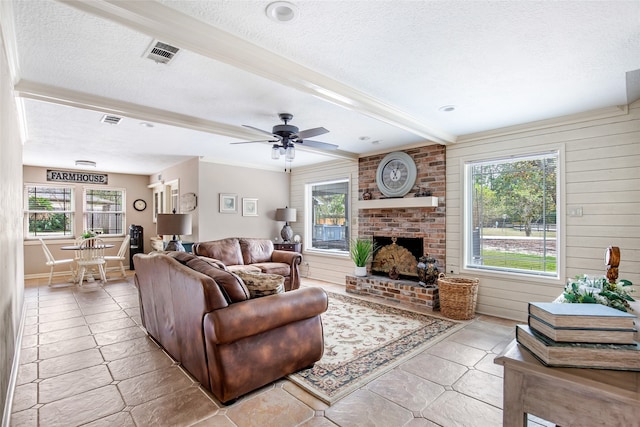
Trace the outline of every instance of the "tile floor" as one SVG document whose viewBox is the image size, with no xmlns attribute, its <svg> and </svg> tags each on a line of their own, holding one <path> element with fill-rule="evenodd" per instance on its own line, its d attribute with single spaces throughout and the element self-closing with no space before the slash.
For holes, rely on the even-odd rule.
<svg viewBox="0 0 640 427">
<path fill-rule="evenodd" d="M 20 359 L 20 367 L 13 402 L 10 426 L 260 426 L 304 426 L 313 427 L 336 426 L 472 426 L 489 427 L 502 425 L 502 367 L 494 364 L 493 359 L 513 338 L 514 322 L 480 316 L 459 331 L 329 407 L 286 380 L 280 380 L 238 400 L 235 404 L 225 407 L 203 389 L 148 338 L 141 327 L 137 293 L 130 271 L 128 279 L 112 279 L 102 287 L 95 285 L 94 290 L 81 290 L 64 284 L 51 288 L 42 280 L 29 280 L 24 284 L 27 309 Z M 334 292 L 345 292 L 343 287 L 305 279 L 304 286 L 322 286 Z M 553 425 L 533 418 L 529 422 L 530 426 Z"/>
</svg>

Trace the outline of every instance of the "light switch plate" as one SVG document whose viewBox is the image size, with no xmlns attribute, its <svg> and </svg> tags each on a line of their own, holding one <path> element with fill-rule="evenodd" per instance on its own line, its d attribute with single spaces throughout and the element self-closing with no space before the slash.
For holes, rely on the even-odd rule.
<svg viewBox="0 0 640 427">
<path fill-rule="evenodd" d="M 582 217 L 583 215 L 583 207 L 581 206 L 576 206 L 578 207 L 573 207 L 569 209 L 569 216 L 572 217 Z"/>
</svg>

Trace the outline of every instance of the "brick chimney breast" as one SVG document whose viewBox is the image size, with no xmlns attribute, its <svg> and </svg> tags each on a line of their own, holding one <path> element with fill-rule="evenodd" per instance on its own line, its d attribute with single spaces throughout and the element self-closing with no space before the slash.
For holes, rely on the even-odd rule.
<svg viewBox="0 0 640 427">
<path fill-rule="evenodd" d="M 423 254 L 428 254 L 435 258 L 440 266 L 446 266 L 445 252 L 446 248 L 446 224 L 445 220 L 446 206 L 445 194 L 446 186 L 446 146 L 436 144 L 419 147 L 404 151 L 414 159 L 417 169 L 416 186 L 404 197 L 415 197 L 416 193 L 426 190 L 439 199 L 438 208 L 427 207 L 364 209 L 358 210 L 358 223 L 359 237 L 372 237 L 380 235 L 423 239 Z M 376 186 L 376 172 L 379 163 L 387 153 L 377 155 L 359 158 L 359 199 L 362 200 L 363 193 L 370 192 L 372 199 L 385 198 Z"/>
</svg>

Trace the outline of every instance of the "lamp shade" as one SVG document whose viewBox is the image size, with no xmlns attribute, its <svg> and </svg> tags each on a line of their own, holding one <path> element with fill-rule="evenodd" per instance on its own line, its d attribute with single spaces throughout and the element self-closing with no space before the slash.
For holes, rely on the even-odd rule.
<svg viewBox="0 0 640 427">
<path fill-rule="evenodd" d="M 162 235 L 190 235 L 192 232 L 192 219 L 191 214 L 157 214 L 157 234 Z"/>
<path fill-rule="evenodd" d="M 288 208 L 280 208 L 276 210 L 276 220 L 279 221 L 292 222 L 296 222 L 296 213 L 297 215 L 296 209 L 286 207 Z"/>
</svg>

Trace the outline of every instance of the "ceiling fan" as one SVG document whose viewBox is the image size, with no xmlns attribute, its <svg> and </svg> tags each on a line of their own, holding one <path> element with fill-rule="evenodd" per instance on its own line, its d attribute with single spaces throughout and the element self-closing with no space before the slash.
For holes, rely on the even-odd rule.
<svg viewBox="0 0 640 427">
<path fill-rule="evenodd" d="M 325 150 L 336 150 L 338 146 L 333 144 L 310 140 L 305 138 L 321 135 L 329 132 L 326 128 L 320 127 L 299 131 L 298 127 L 288 124 L 292 119 L 294 115 L 287 113 L 280 113 L 279 118 L 285 123 L 274 126 L 271 132 L 247 125 L 243 126 L 271 136 L 272 138 L 265 140 L 237 142 L 231 144 L 241 144 L 261 142 L 266 142 L 273 143 L 271 154 L 272 159 L 279 159 L 284 153 L 286 160 L 292 161 L 295 157 L 295 144 L 303 146 Z"/>
</svg>

